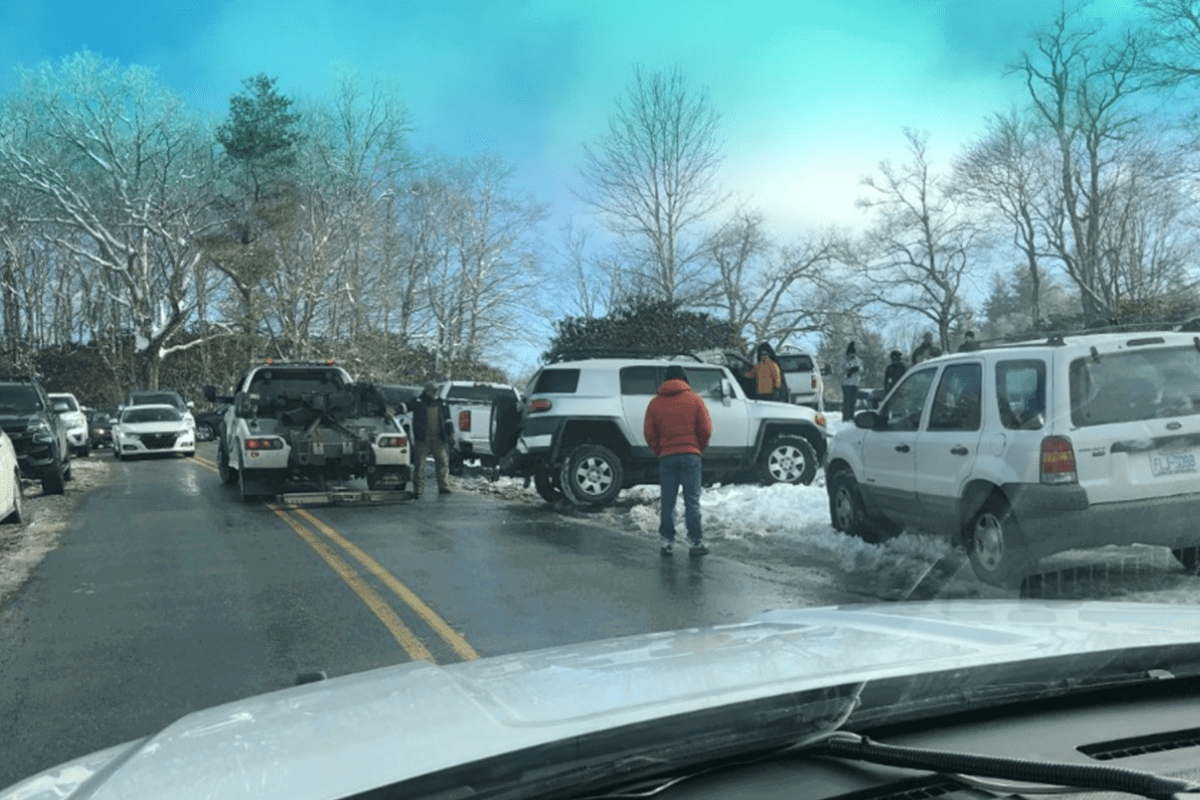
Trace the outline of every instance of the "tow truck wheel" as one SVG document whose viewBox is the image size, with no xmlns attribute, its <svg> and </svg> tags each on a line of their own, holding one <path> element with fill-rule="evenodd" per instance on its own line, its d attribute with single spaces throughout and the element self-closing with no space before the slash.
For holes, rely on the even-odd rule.
<svg viewBox="0 0 1200 800">
<path fill-rule="evenodd" d="M 229 465 L 229 458 L 223 437 L 218 444 L 217 462 L 219 471 L 219 476 L 223 483 L 228 485 L 233 483 L 238 480 L 238 471 Z"/>
<path fill-rule="evenodd" d="M 249 502 L 255 499 L 255 495 L 247 492 L 246 483 L 246 478 L 244 466 L 240 452 L 239 454 L 239 467 L 237 471 L 238 483 L 240 498 L 243 503 Z"/>
</svg>

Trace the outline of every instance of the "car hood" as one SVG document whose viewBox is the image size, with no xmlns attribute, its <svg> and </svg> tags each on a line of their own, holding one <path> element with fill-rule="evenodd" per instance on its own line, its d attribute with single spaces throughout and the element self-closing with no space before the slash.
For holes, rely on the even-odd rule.
<svg viewBox="0 0 1200 800">
<path fill-rule="evenodd" d="M 770 612 L 746 623 L 609 640 L 441 666 L 421 661 L 297 686 L 189 714 L 150 737 L 104 750 L 45 772 L 15 786 L 0 798 L 290 798 L 336 798 L 463 764 L 623 726 L 825 687 L 998 664 L 1200 641 L 1200 609 L 1176 605 L 991 601 L 934 602 Z"/>
</svg>

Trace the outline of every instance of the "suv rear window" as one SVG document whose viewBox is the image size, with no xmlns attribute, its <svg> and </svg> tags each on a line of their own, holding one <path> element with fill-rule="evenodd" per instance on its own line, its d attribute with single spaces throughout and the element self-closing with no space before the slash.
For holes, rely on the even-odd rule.
<svg viewBox="0 0 1200 800">
<path fill-rule="evenodd" d="M 1190 415 L 1200 413 L 1200 354 L 1195 347 L 1158 347 L 1077 359 L 1070 366 L 1071 417 L 1075 425 L 1086 426 Z"/>
<path fill-rule="evenodd" d="M 536 394 L 567 394 L 576 392 L 580 375 L 580 369 L 544 369 L 538 376 L 532 391 Z"/>
<path fill-rule="evenodd" d="M 510 388 L 494 387 L 483 385 L 463 385 L 459 386 L 451 386 L 447 394 L 447 400 L 463 400 L 488 403 L 492 403 L 496 398 L 503 396 L 516 397 L 515 390 Z"/>
<path fill-rule="evenodd" d="M 807 355 L 780 355 L 776 357 L 782 372 L 810 372 L 814 371 L 814 366 L 811 357 Z"/>
</svg>

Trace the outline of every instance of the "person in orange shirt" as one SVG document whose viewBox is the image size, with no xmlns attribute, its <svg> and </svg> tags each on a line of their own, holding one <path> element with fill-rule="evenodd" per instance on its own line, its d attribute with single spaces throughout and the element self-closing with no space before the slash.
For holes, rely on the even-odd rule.
<svg viewBox="0 0 1200 800">
<path fill-rule="evenodd" d="M 678 491 L 682 486 L 685 508 L 685 519 L 690 555 L 702 555 L 708 552 L 702 537 L 700 508 L 699 504 L 702 479 L 701 457 L 709 442 L 712 431 L 711 419 L 703 400 L 691 388 L 683 368 L 677 364 L 667 368 L 665 379 L 648 405 L 644 421 L 644 436 L 648 445 L 658 458 L 660 483 L 662 491 L 660 523 L 660 555 L 671 556 L 675 537 L 674 513 Z"/>
<path fill-rule="evenodd" d="M 756 399 L 764 400 L 777 399 L 783 384 L 782 373 L 769 344 L 763 342 L 757 349 L 758 361 L 753 368 L 746 373 L 745 377 L 755 379 Z"/>
</svg>

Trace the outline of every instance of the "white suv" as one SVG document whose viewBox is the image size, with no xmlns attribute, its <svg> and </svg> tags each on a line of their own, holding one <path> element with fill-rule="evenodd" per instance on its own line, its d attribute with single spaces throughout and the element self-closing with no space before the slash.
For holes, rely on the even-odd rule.
<svg viewBox="0 0 1200 800">
<path fill-rule="evenodd" d="M 783 403 L 748 399 L 735 376 L 726 366 L 702 362 L 696 356 L 688 360 L 598 357 L 556 362 L 541 368 L 531 381 L 522 408 L 510 397 L 499 398 L 492 411 L 491 450 L 500 455 L 500 473 L 532 478 L 541 497 L 552 502 L 563 496 L 575 505 L 604 506 L 614 501 L 622 487 L 658 483 L 657 461 L 644 438 L 644 414 L 670 366 L 683 366 L 693 390 L 703 398 L 713 423 L 712 437 L 702 459 L 704 481 L 809 484 L 813 479 L 826 451 L 825 416 L 811 409 Z"/>
<path fill-rule="evenodd" d="M 90 443 L 88 421 L 84 411 L 73 394 L 69 393 L 50 393 L 48 396 L 51 401 L 57 404 L 61 403 L 66 405 L 67 410 L 59 413 L 60 419 L 67 424 L 67 437 L 70 448 L 75 454 L 83 456 L 89 455 L 90 449 Z"/>
<path fill-rule="evenodd" d="M 1138 543 L 1167 546 L 1188 570 L 1196 569 L 1200 508 L 1200 339 L 1187 332 L 1073 334 L 941 357 L 912 366 L 876 411 L 861 411 L 831 439 L 826 475 L 833 527 L 870 539 L 904 525 L 944 533 L 964 543 L 977 576 L 986 582 L 1009 586 L 1036 570 L 1037 559 L 1069 549 Z"/>
</svg>

